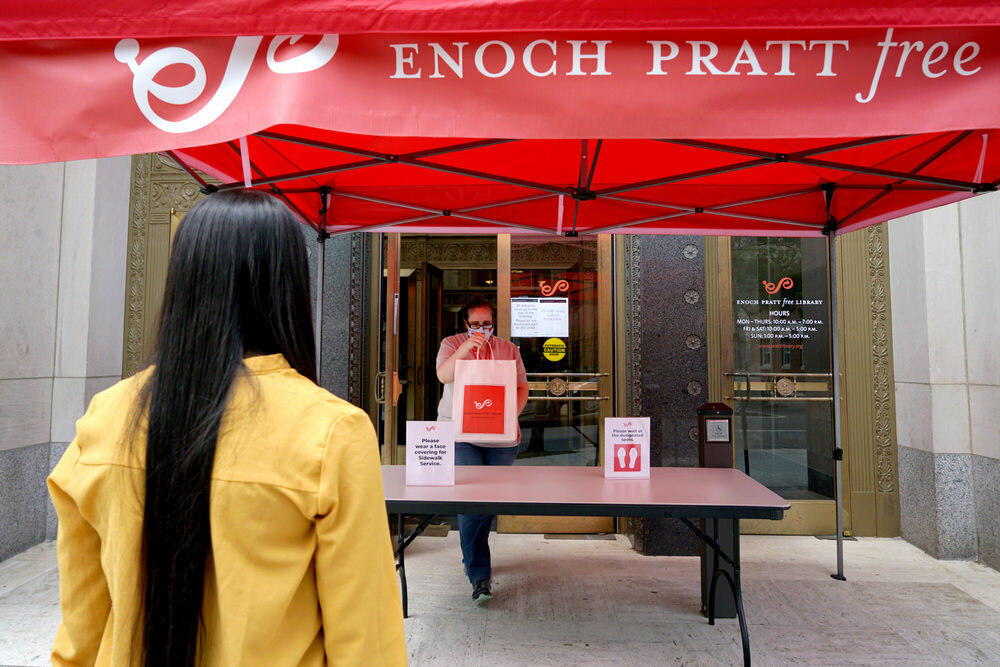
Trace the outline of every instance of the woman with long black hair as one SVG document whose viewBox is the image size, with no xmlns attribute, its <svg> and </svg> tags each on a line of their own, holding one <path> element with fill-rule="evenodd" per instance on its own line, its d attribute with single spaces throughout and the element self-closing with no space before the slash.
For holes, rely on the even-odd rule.
<svg viewBox="0 0 1000 667">
<path fill-rule="evenodd" d="M 178 228 L 171 256 L 156 352 L 151 367 L 97 395 L 77 425 L 77 435 L 48 480 L 59 521 L 58 550 L 62 620 L 51 656 L 54 664 L 178 666 L 211 665 L 400 665 L 406 663 L 401 607 L 386 517 L 376 436 L 365 413 L 317 386 L 306 252 L 300 224 L 281 202 L 261 192 L 215 193 L 192 208 Z"/>
</svg>

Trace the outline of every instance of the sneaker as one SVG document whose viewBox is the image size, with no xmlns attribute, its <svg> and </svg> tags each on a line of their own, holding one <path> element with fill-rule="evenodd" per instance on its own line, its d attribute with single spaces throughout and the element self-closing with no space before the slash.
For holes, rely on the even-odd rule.
<svg viewBox="0 0 1000 667">
<path fill-rule="evenodd" d="M 473 586 L 472 598 L 476 602 L 483 602 L 492 598 L 489 579 L 482 579 L 475 582 Z"/>
</svg>

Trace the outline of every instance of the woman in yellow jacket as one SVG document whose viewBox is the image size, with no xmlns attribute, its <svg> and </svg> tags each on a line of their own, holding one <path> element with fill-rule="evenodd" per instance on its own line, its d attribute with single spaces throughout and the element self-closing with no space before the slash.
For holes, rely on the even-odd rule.
<svg viewBox="0 0 1000 667">
<path fill-rule="evenodd" d="M 377 440 L 366 414 L 317 386 L 306 252 L 299 223 L 282 203 L 260 192 L 225 192 L 212 195 L 191 210 L 178 229 L 173 248 L 154 366 L 96 396 L 77 426 L 77 436 L 48 480 L 59 521 L 58 550 L 62 620 L 51 657 L 55 665 L 236 666 L 259 665 L 405 665 L 406 659 L 402 615 L 382 490 Z"/>
</svg>

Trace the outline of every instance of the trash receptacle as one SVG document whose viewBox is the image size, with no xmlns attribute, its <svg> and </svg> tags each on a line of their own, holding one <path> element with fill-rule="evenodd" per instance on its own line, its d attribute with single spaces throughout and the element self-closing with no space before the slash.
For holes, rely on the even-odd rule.
<svg viewBox="0 0 1000 667">
<path fill-rule="evenodd" d="M 697 409 L 699 442 L 699 467 L 730 468 L 734 467 L 733 409 L 723 403 L 705 403 Z M 731 519 L 706 519 L 701 522 L 702 531 L 710 535 L 714 535 L 723 551 L 731 554 L 733 548 Z M 716 560 L 710 548 L 703 543 L 701 549 L 702 612 L 707 614 L 710 585 L 716 566 Z M 736 616 L 736 608 L 735 599 L 730 589 L 720 585 L 716 590 L 715 609 L 717 618 L 732 618 Z M 717 565 L 732 576 L 732 568 L 723 562 Z"/>
</svg>

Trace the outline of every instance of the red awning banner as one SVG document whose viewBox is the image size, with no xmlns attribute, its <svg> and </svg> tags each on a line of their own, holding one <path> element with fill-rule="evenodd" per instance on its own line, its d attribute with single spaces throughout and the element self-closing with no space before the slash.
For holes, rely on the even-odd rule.
<svg viewBox="0 0 1000 667">
<path fill-rule="evenodd" d="M 135 37 L 193 37 L 268 34 L 296 34 L 453 33 L 594 30 L 603 31 L 681 29 L 821 28 L 963 26 L 1000 25 L 1000 6 L 990 0 L 863 0 L 832 2 L 828 0 L 465 0 L 284 0 L 134 0 L 124 3 L 117 0 L 46 0 L 42 2 L 3 1 L 0 18 L 0 41 Z"/>
<path fill-rule="evenodd" d="M 266 188 L 287 201 L 308 223 L 331 232 L 358 230 L 583 233 L 603 232 L 816 235 L 831 227 L 843 231 L 996 189 L 1000 178 L 1000 6 L 992 2 L 889 1 L 851 5 L 846 3 L 738 0 L 693 3 L 511 0 L 409 0 L 377 4 L 367 0 L 213 1 L 138 0 L 125 7 L 101 0 L 89 3 L 8 3 L 0 27 L 0 164 L 34 163 L 162 151 L 198 177 L 214 176 L 226 187 Z"/>
<path fill-rule="evenodd" d="M 875 136 L 1000 127 L 1000 26 L 987 28 L 684 30 L 613 33 L 509 33 L 210 37 L 27 42 L 0 42 L 0 129 L 0 163 L 31 163 L 144 152 L 224 142 L 283 123 L 364 135 L 404 137 L 609 138 L 744 139 Z"/>
</svg>

